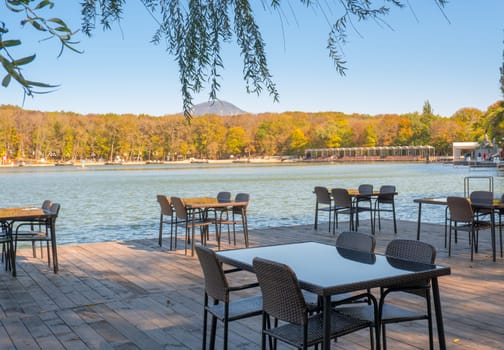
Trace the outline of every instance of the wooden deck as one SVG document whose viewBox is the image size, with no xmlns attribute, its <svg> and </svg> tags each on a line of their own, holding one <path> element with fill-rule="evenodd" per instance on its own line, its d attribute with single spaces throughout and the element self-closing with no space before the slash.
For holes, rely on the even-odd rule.
<svg viewBox="0 0 504 350">
<path fill-rule="evenodd" d="M 20 251 L 18 257 L 18 277 L 14 278 L 2 269 L 0 276 L 0 349 L 201 349 L 203 286 L 202 274 L 197 258 L 183 255 L 183 249 L 173 253 L 157 245 L 157 239 L 87 244 L 59 247 L 60 272 L 56 275 L 48 268 L 46 259 L 32 258 L 30 249 Z M 425 224 L 423 228 L 422 239 L 436 245 L 438 252 L 437 264 L 452 266 L 452 275 L 440 278 L 440 284 L 447 344 L 450 349 L 503 349 L 504 340 L 504 259 L 498 257 L 497 262 L 493 263 L 486 233 L 482 233 L 480 239 L 480 253 L 470 262 L 467 238 L 459 240 L 450 259 L 444 246 L 442 226 Z M 251 245 L 259 245 L 310 240 L 333 243 L 335 239 L 324 224 L 315 232 L 311 225 L 254 230 L 250 232 Z M 427 322 L 417 321 L 387 327 L 389 349 L 424 349 L 428 347 Z M 260 345 L 260 317 L 230 323 L 230 349 L 258 349 Z M 381 231 L 377 233 L 377 252 L 382 252 L 388 241 L 396 237 L 415 239 L 416 222 L 398 222 L 399 235 L 392 234 L 390 221 L 385 221 Z M 369 349 L 368 332 L 364 330 L 341 338 L 333 344 L 333 349 Z M 218 327 L 217 349 L 222 348 L 222 328 Z M 245 272 L 233 277 L 243 281 L 252 277 Z M 369 232 L 369 222 L 362 221 L 360 231 Z M 401 302 L 415 308 L 415 302 L 410 299 Z M 340 223 L 340 229 L 348 227 Z"/>
</svg>

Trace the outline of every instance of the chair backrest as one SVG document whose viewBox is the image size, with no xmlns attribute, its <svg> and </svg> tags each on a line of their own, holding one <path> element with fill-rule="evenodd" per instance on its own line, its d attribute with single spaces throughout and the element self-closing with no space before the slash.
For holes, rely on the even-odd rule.
<svg viewBox="0 0 504 350">
<path fill-rule="evenodd" d="M 389 257 L 405 260 L 417 262 L 427 264 L 434 264 L 436 256 L 436 249 L 431 245 L 425 242 L 420 241 L 416 240 L 398 239 L 393 239 L 387 246 L 385 250 L 385 255 Z"/>
<path fill-rule="evenodd" d="M 364 195 L 372 195 L 373 193 L 373 185 L 371 184 L 361 184 L 360 186 L 359 184 L 358 190 L 359 194 Z"/>
<path fill-rule="evenodd" d="M 396 186 L 392 185 L 382 185 L 380 188 L 378 197 L 378 201 L 386 203 L 390 203 L 394 201 L 394 197 L 396 192 Z"/>
<path fill-rule="evenodd" d="M 219 203 L 223 203 L 230 202 L 231 200 L 231 192 L 218 192 L 217 197 L 217 199 Z"/>
<path fill-rule="evenodd" d="M 235 197 L 235 202 L 246 202 L 248 204 L 246 206 L 233 207 L 233 211 L 235 215 L 236 214 L 242 215 L 242 209 L 246 210 L 247 209 L 249 200 L 250 200 L 250 195 L 247 193 L 238 193 Z"/>
<path fill-rule="evenodd" d="M 449 210 L 450 219 L 454 221 L 469 222 L 473 222 L 473 210 L 471 205 L 469 199 L 462 197 L 457 197 L 451 196 L 447 198 L 447 202 Z"/>
<path fill-rule="evenodd" d="M 346 231 L 339 234 L 336 241 L 336 247 L 341 248 L 359 251 L 369 253 L 373 253 L 375 249 L 376 243 L 375 238 L 371 235 L 365 233 L 357 232 L 350 232 Z"/>
<path fill-rule="evenodd" d="M 238 202 L 246 202 L 248 203 L 250 199 L 250 195 L 247 193 L 238 193 L 235 197 L 235 201 Z"/>
<path fill-rule="evenodd" d="M 205 283 L 205 289 L 207 294 L 214 299 L 225 302 L 229 302 L 229 286 L 220 262 L 218 260 L 214 251 L 204 246 L 197 246 L 195 247 L 199 261 L 203 271 Z"/>
<path fill-rule="evenodd" d="M 182 199 L 178 197 L 171 197 L 171 201 L 173 206 L 175 210 L 176 217 L 185 221 L 188 219 L 187 211 Z"/>
<path fill-rule="evenodd" d="M 475 204 L 492 205 L 493 203 L 493 192 L 489 191 L 474 191 L 470 193 L 470 198 L 471 204 Z"/>
<path fill-rule="evenodd" d="M 170 200 L 167 196 L 163 195 L 157 195 L 157 200 L 161 208 L 161 214 L 167 216 L 171 216 L 173 215 L 173 211 L 172 204 Z"/>
<path fill-rule="evenodd" d="M 347 189 L 339 188 L 334 188 L 331 190 L 335 207 L 343 207 L 348 208 L 352 207 L 352 198 L 349 193 Z"/>
<path fill-rule="evenodd" d="M 45 210 L 50 210 L 51 204 L 52 206 L 52 201 L 50 200 L 44 200 L 42 204 L 41 208 Z"/>
<path fill-rule="evenodd" d="M 329 191 L 326 187 L 318 186 L 317 185 L 314 189 L 315 195 L 316 193 L 316 198 L 317 202 L 322 204 L 326 204 L 330 205 L 331 203 L 331 197 Z"/>
<path fill-rule="evenodd" d="M 280 320 L 304 326 L 307 322 L 307 306 L 300 288 L 299 283 L 295 274 L 287 265 L 256 257 L 253 261 L 253 266 L 262 292 L 263 300 L 263 310 L 271 316 Z"/>
<path fill-rule="evenodd" d="M 49 210 L 56 215 L 55 216 L 56 218 L 59 214 L 60 208 L 61 207 L 59 203 L 52 203 Z"/>
</svg>

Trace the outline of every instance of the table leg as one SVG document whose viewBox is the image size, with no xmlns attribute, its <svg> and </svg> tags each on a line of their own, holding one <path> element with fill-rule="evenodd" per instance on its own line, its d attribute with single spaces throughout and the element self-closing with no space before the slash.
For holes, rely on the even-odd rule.
<svg viewBox="0 0 504 350">
<path fill-rule="evenodd" d="M 331 328 L 331 296 L 329 295 L 325 295 L 327 296 L 323 296 L 323 338 L 322 349 L 325 350 L 330 350 L 331 342 L 330 338 Z"/>
<path fill-rule="evenodd" d="M 56 220 L 52 219 L 51 228 L 51 243 L 52 247 L 53 263 L 53 267 L 54 273 L 57 273 L 59 269 L 57 253 L 57 243 L 56 236 L 55 221 Z"/>
<path fill-rule="evenodd" d="M 422 204 L 420 201 L 418 204 L 418 214 L 417 231 L 417 240 L 420 240 L 421 221 L 421 212 Z"/>
<path fill-rule="evenodd" d="M 440 298 L 439 287 L 437 278 L 432 278 L 432 286 L 434 306 L 435 307 L 436 321 L 438 333 L 439 346 L 441 350 L 446 350 L 446 344 L 444 330 L 443 320 L 442 315 L 442 311 Z"/>
<path fill-rule="evenodd" d="M 6 265 L 7 263 L 7 259 L 10 259 L 10 261 L 12 272 L 12 276 L 15 277 L 17 276 L 16 265 L 16 251 L 14 246 L 13 237 L 12 230 L 13 232 L 13 223 L 8 223 L 7 226 L 7 235 L 10 236 L 9 247 L 10 252 L 8 257 L 6 257 Z"/>
<path fill-rule="evenodd" d="M 491 240 L 492 246 L 493 262 L 496 262 L 496 242 L 495 223 L 495 213 L 493 209 L 491 211 Z"/>
</svg>

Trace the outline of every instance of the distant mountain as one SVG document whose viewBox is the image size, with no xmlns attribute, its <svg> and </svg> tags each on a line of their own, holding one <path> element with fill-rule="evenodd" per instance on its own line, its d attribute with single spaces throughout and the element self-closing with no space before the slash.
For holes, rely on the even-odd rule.
<svg viewBox="0 0 504 350">
<path fill-rule="evenodd" d="M 217 100 L 213 102 L 206 102 L 194 105 L 192 111 L 192 116 L 199 116 L 209 114 L 224 116 L 237 115 L 242 114 L 246 114 L 247 112 L 242 110 L 236 106 L 226 101 Z"/>
</svg>

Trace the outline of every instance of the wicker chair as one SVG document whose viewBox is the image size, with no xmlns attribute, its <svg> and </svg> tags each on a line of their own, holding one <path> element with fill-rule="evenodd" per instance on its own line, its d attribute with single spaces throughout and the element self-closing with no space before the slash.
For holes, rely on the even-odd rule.
<svg viewBox="0 0 504 350">
<path fill-rule="evenodd" d="M 4 262 L 5 260 L 5 271 L 12 269 L 13 257 L 12 253 L 14 249 L 13 243 L 12 236 L 8 233 L 10 229 L 7 222 L 1 222 L 0 225 L 1 226 L 0 231 L 0 244 L 2 244 L 2 253 L 1 261 Z"/>
<path fill-rule="evenodd" d="M 386 324 L 405 322 L 425 319 L 428 321 L 429 335 L 429 345 L 431 350 L 433 346 L 432 320 L 430 290 L 430 281 L 421 281 L 423 282 L 408 283 L 381 289 L 381 295 L 378 308 L 378 320 L 373 314 L 373 310 L 372 306 L 356 308 L 343 306 L 336 309 L 341 312 L 353 317 L 370 321 L 377 320 L 372 324 L 376 325 L 377 339 L 379 339 L 379 330 L 381 327 L 383 343 L 383 349 L 387 349 L 386 338 Z M 421 241 L 396 239 L 390 242 L 386 249 L 385 253 L 390 264 L 400 268 L 409 261 L 413 261 L 428 264 L 433 264 L 435 259 L 436 251 L 431 245 Z M 416 295 L 425 299 L 427 306 L 426 312 L 419 312 L 407 309 L 397 306 L 385 302 L 386 297 L 393 292 L 404 292 Z"/>
<path fill-rule="evenodd" d="M 228 344 L 228 322 L 259 315 L 262 313 L 262 298 L 260 295 L 238 299 L 231 301 L 230 296 L 231 292 L 257 287 L 258 283 L 254 283 L 238 286 L 230 286 L 227 280 L 221 264 L 212 250 L 203 246 L 197 246 L 196 250 L 203 271 L 205 282 L 204 308 L 203 323 L 203 336 L 202 349 L 206 349 L 207 335 L 207 320 L 209 313 L 212 317 L 210 344 L 210 349 L 214 349 L 215 345 L 216 327 L 217 320 L 222 321 L 224 326 L 224 341 L 223 348 L 227 350 Z M 209 304 L 209 298 L 213 298 L 213 304 Z M 237 270 L 229 270 L 233 272 Z"/>
<path fill-rule="evenodd" d="M 471 251 L 471 261 L 473 261 L 474 252 L 478 252 L 478 238 L 480 230 L 491 229 L 492 227 L 491 223 L 487 221 L 478 220 L 475 217 L 470 201 L 464 197 L 447 197 L 447 201 L 449 210 L 449 214 L 448 255 L 451 256 L 451 241 L 452 229 L 455 233 L 455 242 L 457 242 L 457 231 L 465 231 L 469 233 L 469 240 Z"/>
<path fill-rule="evenodd" d="M 17 234 L 22 241 L 21 236 L 26 235 L 27 238 L 33 236 L 33 232 L 39 232 L 43 231 L 45 226 L 47 223 L 47 219 L 45 218 L 41 220 L 37 219 L 25 221 L 21 223 L 18 223 L 18 227 L 22 227 L 24 230 L 17 230 Z M 40 208 L 44 210 L 51 210 L 52 201 L 50 200 L 44 200 Z M 35 241 L 32 241 L 32 251 L 33 257 L 37 257 L 36 249 L 35 245 Z M 42 242 L 40 242 L 41 256 L 43 253 L 43 249 Z M 30 228 L 26 229 L 27 225 Z"/>
<path fill-rule="evenodd" d="M 321 186 L 315 186 L 314 190 L 316 197 L 315 213 L 314 228 L 316 231 L 318 228 L 318 215 L 319 211 L 323 211 L 328 213 L 329 223 L 329 232 L 331 232 L 331 224 L 333 220 L 335 222 L 332 224 L 337 226 L 337 218 L 335 213 L 336 209 L 333 205 L 333 202 L 328 188 Z"/>
<path fill-rule="evenodd" d="M 381 212 L 391 212 L 393 217 L 394 233 L 397 234 L 397 228 L 395 206 L 395 199 L 396 187 L 393 185 L 384 185 L 380 187 L 378 196 L 375 202 L 374 215 L 375 213 L 375 221 L 378 215 L 378 229 L 381 230 Z M 373 225 L 376 227 L 376 224 Z"/>
<path fill-rule="evenodd" d="M 430 280 L 425 281 L 399 285 L 381 289 L 381 295 L 379 303 L 379 309 L 380 321 L 382 329 L 383 349 L 386 350 L 386 324 L 412 321 L 426 319 L 428 323 L 429 339 L 429 348 L 432 350 L 434 346 L 433 341 L 432 316 L 431 305 L 431 289 Z M 436 249 L 431 245 L 421 241 L 413 240 L 397 239 L 390 242 L 387 246 L 384 254 L 390 259 L 400 260 L 399 265 L 405 261 L 412 261 L 430 265 L 434 264 L 436 256 Z M 385 302 L 386 297 L 390 294 L 396 292 L 404 292 L 418 296 L 425 299 L 426 305 L 426 312 L 418 312 L 398 307 Z"/>
<path fill-rule="evenodd" d="M 361 184 L 358 188 L 359 195 L 356 198 L 355 204 L 357 213 L 357 227 L 358 225 L 358 218 L 359 220 L 358 214 L 361 212 L 369 212 L 370 217 L 371 231 L 373 235 L 375 233 L 374 226 L 374 213 L 372 200 L 373 188 L 373 184 Z M 361 206 L 364 202 L 365 206 Z"/>
<path fill-rule="evenodd" d="M 233 236 L 233 241 L 236 246 L 236 225 L 242 225 L 242 230 L 243 230 L 245 246 L 248 247 L 249 243 L 248 238 L 247 215 L 247 210 L 248 204 L 250 200 L 250 195 L 247 193 L 238 193 L 235 197 L 234 201 L 248 203 L 244 206 L 232 206 L 229 210 L 223 211 L 220 216 L 219 225 L 219 231 L 222 232 L 221 227 L 223 225 L 227 225 L 228 239 L 228 243 L 231 244 L 230 226 L 232 226 Z"/>
<path fill-rule="evenodd" d="M 349 215 L 349 231 L 356 231 L 358 227 L 358 216 L 357 221 L 354 225 L 354 217 L 358 215 L 358 211 L 347 189 L 339 188 L 333 188 L 331 191 L 334 203 L 336 222 L 338 221 L 338 217 L 340 214 Z M 334 232 L 334 225 L 333 227 L 333 234 Z"/>
<path fill-rule="evenodd" d="M 343 232 L 338 235 L 336 242 L 336 247 L 341 248 L 355 250 L 368 253 L 373 253 L 376 245 L 376 241 L 374 237 L 370 235 L 364 233 L 354 232 Z"/>
<path fill-rule="evenodd" d="M 157 195 L 157 200 L 160 206 L 160 212 L 159 233 L 158 242 L 159 246 L 162 246 L 163 224 L 170 224 L 170 250 L 174 249 L 173 248 L 173 227 L 176 222 L 176 217 L 170 200 L 168 196 L 162 195 Z M 176 249 L 176 245 L 177 241 L 175 238 L 175 251 Z"/>
<path fill-rule="evenodd" d="M 54 226 L 60 210 L 60 204 L 50 202 L 50 206 L 48 210 L 46 206 L 49 205 L 49 201 L 44 201 L 43 206 L 45 205 L 44 210 L 47 210 L 53 213 L 53 216 L 36 221 L 24 222 L 18 225 L 13 236 L 14 244 L 14 251 L 17 250 L 17 242 L 31 242 L 34 257 L 36 257 L 35 243 L 40 241 L 41 247 L 41 256 L 43 259 L 43 254 L 42 243 L 46 243 L 47 254 L 48 258 L 48 267 L 51 263 L 51 251 L 52 249 L 51 244 L 52 238 L 51 233 Z M 22 230 L 28 225 L 29 230 Z"/>
<path fill-rule="evenodd" d="M 177 237 L 177 230 L 178 226 L 182 224 L 184 228 L 185 232 L 184 247 L 185 253 L 187 256 L 187 243 L 190 242 L 191 244 L 191 255 L 194 256 L 195 238 L 195 228 L 198 227 L 201 229 L 201 242 L 203 245 L 206 244 L 206 235 L 203 231 L 202 228 L 210 229 L 208 227 L 214 223 L 207 218 L 203 216 L 198 215 L 199 213 L 187 210 L 185 205 L 182 199 L 178 197 L 171 197 L 171 201 L 175 210 L 176 219 L 175 232 L 175 237 Z M 218 232 L 216 233 L 219 249 L 220 247 L 220 238 Z M 175 245 L 176 248 L 176 242 Z"/>
<path fill-rule="evenodd" d="M 311 316 L 295 273 L 286 265 L 257 257 L 252 261 L 263 296 L 263 311 L 261 348 L 266 349 L 266 336 L 274 340 L 275 349 L 278 340 L 300 349 L 306 349 L 310 346 L 320 344 L 323 340 L 323 313 L 318 313 Z M 330 337 L 333 339 L 371 326 L 370 322 L 353 318 L 331 310 L 331 330 Z M 270 317 L 275 319 L 274 326 L 271 328 Z M 372 348 L 374 340 L 370 339 Z M 278 320 L 284 321 L 279 325 Z"/>
</svg>

